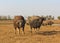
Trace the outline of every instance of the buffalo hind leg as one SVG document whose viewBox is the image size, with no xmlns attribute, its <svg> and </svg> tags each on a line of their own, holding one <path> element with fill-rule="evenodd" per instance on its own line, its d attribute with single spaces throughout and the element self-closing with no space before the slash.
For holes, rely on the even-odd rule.
<svg viewBox="0 0 60 43">
<path fill-rule="evenodd" d="M 25 27 L 22 27 L 22 30 L 25 35 L 24 28 Z"/>
<path fill-rule="evenodd" d="M 38 32 L 40 30 L 40 26 L 37 30 Z"/>
<path fill-rule="evenodd" d="M 31 34 L 32 32 L 32 26 L 31 28 Z"/>
</svg>

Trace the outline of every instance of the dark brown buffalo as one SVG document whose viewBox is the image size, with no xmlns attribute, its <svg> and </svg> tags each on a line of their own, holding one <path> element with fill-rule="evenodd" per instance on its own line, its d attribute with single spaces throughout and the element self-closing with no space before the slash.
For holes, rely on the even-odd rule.
<svg viewBox="0 0 60 43">
<path fill-rule="evenodd" d="M 45 19 L 44 17 L 40 17 L 42 18 L 35 19 L 31 21 L 29 21 L 30 26 L 31 30 L 31 34 L 32 32 L 32 28 L 37 29 L 38 27 L 38 31 L 40 29 L 41 25 Z"/>
<path fill-rule="evenodd" d="M 15 16 L 14 19 L 14 23 L 15 33 L 16 35 L 16 29 L 18 28 L 19 29 L 19 33 L 20 33 L 20 29 L 21 27 L 24 33 L 25 21 L 25 20 L 23 16 Z"/>
</svg>

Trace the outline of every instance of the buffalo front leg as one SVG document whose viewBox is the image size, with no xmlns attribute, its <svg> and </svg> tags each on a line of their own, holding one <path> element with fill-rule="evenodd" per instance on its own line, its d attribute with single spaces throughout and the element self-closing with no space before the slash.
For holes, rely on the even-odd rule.
<svg viewBox="0 0 60 43">
<path fill-rule="evenodd" d="M 20 33 L 20 28 L 18 28 L 19 30 L 19 35 Z"/>
<path fill-rule="evenodd" d="M 15 35 L 16 33 L 16 26 L 15 28 Z"/>
<path fill-rule="evenodd" d="M 37 30 L 38 32 L 40 30 L 40 26 Z"/>
<path fill-rule="evenodd" d="M 20 35 L 20 28 L 19 26 L 18 29 L 19 31 L 18 31 Z"/>
</svg>

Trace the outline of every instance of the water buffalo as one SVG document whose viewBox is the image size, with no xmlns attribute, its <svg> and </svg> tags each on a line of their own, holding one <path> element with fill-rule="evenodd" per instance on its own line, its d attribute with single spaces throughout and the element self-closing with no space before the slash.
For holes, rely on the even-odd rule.
<svg viewBox="0 0 60 43">
<path fill-rule="evenodd" d="M 32 28 L 37 29 L 37 27 L 39 31 L 41 25 L 45 19 L 44 17 L 40 17 L 39 19 L 35 19 L 31 21 L 29 21 L 30 26 L 31 30 L 31 34 L 32 32 Z"/>
<path fill-rule="evenodd" d="M 28 25 L 29 25 L 29 21 L 31 21 L 35 19 L 39 19 L 41 17 L 39 16 L 28 16 L 26 23 Z"/>
<path fill-rule="evenodd" d="M 48 21 L 48 25 L 52 26 L 51 25 L 55 23 L 52 21 Z"/>
<path fill-rule="evenodd" d="M 26 23 L 24 17 L 22 16 L 15 16 L 14 19 L 14 23 L 15 33 L 16 35 L 16 30 L 18 27 L 19 31 L 19 35 L 20 33 L 20 29 L 21 27 L 23 31 L 25 34 L 24 30 L 25 24 Z"/>
<path fill-rule="evenodd" d="M 43 26 L 50 25 L 50 27 L 53 23 L 54 25 L 54 22 L 50 20 L 48 21 L 43 22 L 42 26 L 43 24 Z"/>
</svg>

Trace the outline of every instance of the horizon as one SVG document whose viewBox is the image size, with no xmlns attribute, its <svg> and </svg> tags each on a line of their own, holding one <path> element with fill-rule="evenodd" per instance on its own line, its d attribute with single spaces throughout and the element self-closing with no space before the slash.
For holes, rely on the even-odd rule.
<svg viewBox="0 0 60 43">
<path fill-rule="evenodd" d="M 0 16 L 1 17 L 7 17 L 7 20 L 9 16 L 10 18 L 13 19 L 14 19 L 14 16 L 6 15 L 8 16 L 4 15 L 6 16 Z M 46 15 L 46 16 L 41 15 L 40 17 L 44 16 L 43 17 L 49 16 L 47 17 L 51 16 L 53 18 L 54 17 L 54 20 L 58 19 L 58 16 L 56 19 L 54 16 L 50 15 Z M 26 20 L 29 16 L 23 16 Z M 40 16 L 38 15 L 32 15 L 29 17 L 34 16 Z M 21 16 L 23 15 L 14 15 L 17 16 Z"/>
</svg>

